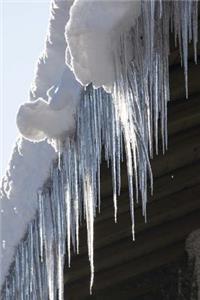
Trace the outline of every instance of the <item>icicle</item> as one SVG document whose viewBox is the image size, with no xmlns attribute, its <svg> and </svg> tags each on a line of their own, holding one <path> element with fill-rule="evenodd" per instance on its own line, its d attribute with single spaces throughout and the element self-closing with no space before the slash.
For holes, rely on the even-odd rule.
<svg viewBox="0 0 200 300">
<path fill-rule="evenodd" d="M 71 198 L 70 183 L 69 181 L 71 176 L 70 171 L 70 166 L 71 168 L 70 161 L 71 157 L 70 146 L 68 151 L 65 157 L 64 164 L 65 162 L 65 167 L 66 175 L 65 173 L 66 178 L 65 189 L 65 193 L 66 211 L 67 229 L 67 240 L 68 258 L 68 265 L 70 268 L 71 252 Z"/>
<path fill-rule="evenodd" d="M 43 209 L 42 192 L 40 191 L 38 191 L 38 201 L 39 217 L 39 230 L 40 246 L 41 262 L 43 262 L 43 250 L 44 244 L 42 243 L 44 243 L 43 239 L 44 223 Z"/>
<path fill-rule="evenodd" d="M 181 9 L 182 20 L 181 24 L 182 28 L 182 35 L 183 53 L 184 71 L 185 77 L 185 82 L 186 98 L 188 98 L 188 22 L 187 7 L 187 1 L 183 1 L 181 7 L 182 11 Z"/>
<path fill-rule="evenodd" d="M 93 203 L 93 199 L 92 186 L 89 177 L 86 177 L 84 183 L 84 198 L 86 213 L 87 232 L 88 240 L 88 248 L 91 273 L 90 286 L 90 294 L 92 294 L 92 290 L 94 278 L 94 256 L 93 252 L 94 230 L 94 218 Z"/>
<path fill-rule="evenodd" d="M 78 166 L 77 157 L 76 149 L 74 146 L 74 152 L 73 150 L 74 158 L 73 156 L 74 160 L 74 199 L 75 221 L 76 231 L 75 236 L 76 234 L 76 251 L 78 255 L 79 253 L 79 208 L 79 197 L 78 188 L 79 190 L 78 183 L 78 175 L 77 164 Z"/>
<path fill-rule="evenodd" d="M 191 5 L 192 5 L 192 19 L 193 17 L 192 23 L 193 39 L 194 55 L 194 60 L 197 65 L 197 50 L 198 34 L 198 1 L 193 1 Z"/>
<path fill-rule="evenodd" d="M 113 108 L 111 116 L 112 115 L 113 116 L 112 119 L 112 153 L 112 175 L 113 191 L 113 195 L 114 213 L 114 218 L 116 224 L 117 222 L 117 183 L 116 166 L 116 145 L 115 128 L 115 122 L 114 115 L 115 113 Z"/>
</svg>

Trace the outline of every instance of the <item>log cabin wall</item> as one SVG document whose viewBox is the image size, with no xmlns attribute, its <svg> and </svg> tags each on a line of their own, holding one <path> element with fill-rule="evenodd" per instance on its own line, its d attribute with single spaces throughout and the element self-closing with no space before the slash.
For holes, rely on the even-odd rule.
<svg viewBox="0 0 200 300">
<path fill-rule="evenodd" d="M 200 227 L 200 66 L 194 64 L 192 45 L 189 46 L 189 100 L 185 99 L 184 73 L 180 65 L 179 53 L 176 49 L 172 49 L 170 60 L 170 78 L 171 100 L 168 106 L 168 117 L 169 145 L 167 153 L 163 156 L 161 151 L 151 162 L 154 176 L 154 195 L 149 197 L 147 209 L 148 221 L 145 225 L 139 204 L 136 209 L 136 241 L 132 242 L 131 231 L 131 223 L 129 211 L 128 191 L 125 167 L 122 166 L 122 191 L 118 201 L 118 223 L 114 224 L 112 196 L 112 186 L 110 173 L 106 166 L 102 165 L 101 176 L 101 191 L 102 205 L 101 214 L 96 217 L 95 224 L 94 241 L 95 277 L 93 291 L 93 295 L 89 297 L 89 290 L 90 272 L 87 251 L 87 241 L 85 224 L 82 225 L 80 232 L 80 255 L 73 257 L 70 270 L 66 265 L 65 274 L 65 289 L 66 299 L 75 300 L 92 299 L 157 300 L 169 300 L 182 299 L 189 300 L 191 295 L 190 285 L 191 281 L 191 275 L 187 265 L 187 257 L 185 251 L 185 240 L 192 231 Z"/>
</svg>

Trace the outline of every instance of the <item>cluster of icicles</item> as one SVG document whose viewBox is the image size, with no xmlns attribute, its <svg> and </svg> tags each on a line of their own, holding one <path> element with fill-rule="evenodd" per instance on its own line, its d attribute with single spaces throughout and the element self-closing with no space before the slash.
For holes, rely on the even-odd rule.
<svg viewBox="0 0 200 300">
<path fill-rule="evenodd" d="M 163 1 L 143 1 L 141 15 L 136 25 L 129 34 L 121 37 L 120 50 L 115 52 L 116 80 L 112 96 L 107 94 L 101 89 L 94 90 L 91 85 L 84 90 L 77 114 L 77 125 L 75 137 L 62 142 L 59 158 L 52 167 L 51 177 L 42 190 L 38 192 L 38 212 L 34 220 L 29 224 L 26 236 L 16 250 L 16 255 L 2 292 L 2 299 L 39 299 L 44 300 L 63 299 L 64 291 L 64 283 L 63 272 L 66 252 L 68 257 L 68 263 L 70 267 L 71 253 L 72 248 L 75 253 L 79 253 L 79 227 L 82 220 L 86 219 L 88 243 L 88 252 L 91 269 L 91 275 L 90 290 L 92 290 L 94 275 L 94 256 L 93 252 L 94 230 L 94 219 L 100 208 L 100 167 L 103 154 L 112 171 L 113 196 L 115 221 L 117 218 L 117 197 L 120 193 L 120 167 L 122 160 L 126 159 L 128 181 L 130 200 L 130 212 L 132 220 L 132 232 L 134 240 L 134 203 L 141 199 L 143 215 L 146 219 L 147 189 L 149 181 L 152 191 L 152 174 L 149 160 L 153 155 L 153 150 L 158 153 L 158 145 L 159 127 L 161 132 L 163 153 L 167 147 L 167 103 L 169 99 L 169 65 L 168 61 L 169 51 L 169 35 L 171 30 L 175 32 L 175 41 L 178 41 L 185 74 L 186 97 L 188 93 L 187 82 L 187 75 L 188 43 L 193 39 L 194 44 L 195 62 L 197 58 L 196 50 L 197 40 L 197 1 Z M 134 50 L 132 64 L 126 65 L 126 46 L 129 38 L 132 42 Z"/>
</svg>

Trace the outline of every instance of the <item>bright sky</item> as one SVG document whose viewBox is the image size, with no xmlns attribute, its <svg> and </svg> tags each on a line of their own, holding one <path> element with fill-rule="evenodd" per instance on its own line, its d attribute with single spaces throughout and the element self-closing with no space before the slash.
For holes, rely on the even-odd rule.
<svg viewBox="0 0 200 300">
<path fill-rule="evenodd" d="M 0 23 L 1 31 L 1 38 L 0 45 L 1 59 L 0 63 L 1 67 L 1 84 L 0 88 L 1 98 L 1 108 L 0 106 L 1 114 L 0 119 L 1 133 L 1 143 L 0 167 L 1 171 L 0 176 L 4 174 L 9 161 L 16 138 L 18 134 L 15 121 L 18 108 L 20 104 L 28 100 L 28 96 L 30 84 L 33 78 L 33 71 L 39 55 L 43 49 L 49 16 L 49 6 L 50 0 L 0 0 L 1 10 Z"/>
</svg>

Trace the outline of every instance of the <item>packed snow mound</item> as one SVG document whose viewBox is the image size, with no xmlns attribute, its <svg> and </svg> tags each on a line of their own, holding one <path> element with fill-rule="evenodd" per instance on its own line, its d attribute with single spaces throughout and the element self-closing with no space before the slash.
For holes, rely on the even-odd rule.
<svg viewBox="0 0 200 300">
<path fill-rule="evenodd" d="M 48 96 L 48 101 L 43 100 L 45 99 L 40 98 L 35 101 L 24 103 L 19 109 L 17 116 L 17 125 L 21 134 L 27 139 L 33 141 L 40 141 L 46 138 L 53 139 L 58 139 L 67 135 L 69 136 L 73 134 L 75 127 L 76 115 L 76 111 L 81 95 L 82 86 L 76 81 L 72 72 L 66 66 L 64 72 L 64 73 L 58 86 L 54 86 L 47 92 Z"/>
<path fill-rule="evenodd" d="M 0 232 L 0 289 L 7 274 L 14 255 L 16 250 L 16 247 L 24 236 L 26 232 L 28 224 L 34 217 L 38 206 L 37 197 L 38 189 L 43 187 L 43 185 L 50 175 L 50 167 L 52 160 L 56 158 L 56 153 L 50 145 L 44 142 L 34 144 L 21 138 L 17 143 L 13 151 L 12 157 L 6 174 L 2 181 L 0 189 L 0 222 L 1 220 Z"/>
<path fill-rule="evenodd" d="M 95 88 L 102 86 L 108 91 L 112 90 L 112 88 L 115 78 L 115 73 L 114 54 L 120 42 L 120 37 L 123 33 L 128 32 L 135 23 L 141 11 L 141 0 L 129 0 L 109 1 L 91 0 L 85 1 L 79 0 L 75 0 L 70 10 L 70 18 L 66 27 L 66 40 L 69 48 L 66 52 L 66 62 L 73 71 L 78 81 L 83 85 L 87 85 L 92 82 Z"/>
</svg>

